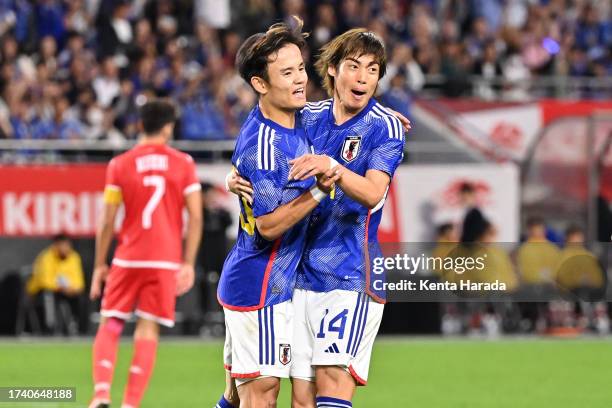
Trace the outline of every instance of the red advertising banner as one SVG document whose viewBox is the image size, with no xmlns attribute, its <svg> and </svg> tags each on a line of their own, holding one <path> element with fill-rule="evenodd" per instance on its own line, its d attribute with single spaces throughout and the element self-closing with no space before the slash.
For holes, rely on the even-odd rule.
<svg viewBox="0 0 612 408">
<path fill-rule="evenodd" d="M 485 183 L 489 188 L 483 188 L 483 210 L 490 213 L 490 217 L 500 231 L 500 238 L 510 242 L 517 237 L 518 213 L 518 184 L 516 170 L 511 166 L 464 165 L 460 166 L 401 166 L 397 171 L 387 197 L 379 230 L 380 242 L 423 242 L 431 238 L 436 225 L 442 222 L 454 221 L 462 213 L 456 202 L 456 179 Z M 91 237 L 95 235 L 96 223 L 103 204 L 103 189 L 106 164 L 80 164 L 75 165 L 19 166 L 0 166 L 0 236 L 28 237 L 39 236 L 47 237 L 62 232 L 75 236 Z M 238 201 L 233 195 L 224 191 L 224 179 L 231 167 L 228 163 L 198 165 L 198 174 L 201 180 L 217 186 L 219 192 L 217 205 L 225 207 L 231 213 L 235 223 L 228 231 L 230 238 L 236 237 L 239 210 Z M 117 225 L 122 221 L 123 214 L 120 210 Z"/>
<path fill-rule="evenodd" d="M 0 166 L 0 236 L 48 236 L 62 232 L 75 236 L 95 236 L 96 220 L 102 205 L 103 190 L 106 164 L 79 164 L 75 165 Z"/>
</svg>

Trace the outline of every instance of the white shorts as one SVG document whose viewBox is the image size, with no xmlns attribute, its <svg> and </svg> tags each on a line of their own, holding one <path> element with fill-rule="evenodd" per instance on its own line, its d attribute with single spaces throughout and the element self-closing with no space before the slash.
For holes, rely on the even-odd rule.
<svg viewBox="0 0 612 408">
<path fill-rule="evenodd" d="M 353 377 L 359 385 L 366 385 L 372 349 L 382 318 L 384 305 L 376 302 L 365 294 L 351 291 L 339 290 L 328 292 L 315 292 L 295 289 L 293 299 L 295 313 L 294 330 L 293 365 L 291 369 L 291 378 L 314 378 L 314 366 L 339 366 L 345 368 Z"/>
<path fill-rule="evenodd" d="M 293 319 L 294 313 L 292 301 L 287 301 L 282 303 L 252 311 L 243 312 L 235 311 L 224 308 L 226 331 L 226 338 L 224 348 L 224 367 L 230 371 L 232 377 L 237 379 L 237 384 L 261 377 L 271 377 L 288 378 L 292 361 Z"/>
</svg>

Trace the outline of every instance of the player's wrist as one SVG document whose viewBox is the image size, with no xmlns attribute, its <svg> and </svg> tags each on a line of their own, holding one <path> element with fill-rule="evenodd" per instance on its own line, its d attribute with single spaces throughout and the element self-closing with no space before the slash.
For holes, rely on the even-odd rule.
<svg viewBox="0 0 612 408">
<path fill-rule="evenodd" d="M 310 192 L 312 196 L 315 201 L 320 202 L 330 193 L 326 192 L 318 187 L 319 186 L 315 184 L 310 190 Z"/>
<path fill-rule="evenodd" d="M 339 163 L 333 158 L 334 157 L 328 156 L 330 163 L 330 164 L 329 168 L 332 169 L 339 165 Z"/>
</svg>

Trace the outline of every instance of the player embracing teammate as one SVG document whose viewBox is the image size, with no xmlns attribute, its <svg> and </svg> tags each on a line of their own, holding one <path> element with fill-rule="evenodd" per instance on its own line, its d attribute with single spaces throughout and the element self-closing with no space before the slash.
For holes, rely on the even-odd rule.
<svg viewBox="0 0 612 408">
<path fill-rule="evenodd" d="M 279 179 L 262 181 L 240 165 L 246 160 L 259 160 L 260 155 L 250 152 L 238 159 L 236 152 L 242 151 L 241 133 L 234 156 L 234 165 L 244 180 L 234 178 L 230 184 L 234 192 L 250 193 L 243 185 L 251 183 L 253 195 L 241 194 L 241 224 L 251 215 L 256 219 L 245 224 L 252 226 L 253 235 L 272 247 L 265 269 L 282 268 L 286 277 L 276 290 L 292 313 L 291 323 L 283 319 L 283 327 L 279 331 L 276 318 L 262 307 L 275 293 L 275 286 L 268 283 L 264 270 L 262 286 L 258 280 L 241 292 L 235 289 L 240 281 L 231 279 L 233 269 L 241 269 L 243 261 L 231 261 L 239 249 L 235 247 L 226 262 L 219 288 L 220 301 L 228 290 L 236 295 L 236 303 L 260 294 L 257 318 L 243 324 L 247 331 L 235 332 L 229 322 L 226 343 L 226 363 L 231 362 L 230 375 L 236 379 L 245 376 L 236 366 L 244 363 L 237 351 L 250 348 L 254 351 L 249 359 L 255 372 L 249 385 L 241 381 L 237 384 L 241 407 L 275 407 L 279 378 L 289 374 L 293 381 L 292 407 L 350 407 L 356 385 L 366 385 L 372 348 L 382 318 L 384 293 L 375 293 L 370 286 L 371 252 L 378 252 L 377 231 L 390 181 L 403 156 L 404 137 L 401 121 L 373 99 L 379 79 L 384 75 L 386 64 L 384 45 L 376 35 L 364 29 L 353 29 L 339 36 L 323 47 L 317 68 L 331 99 L 306 105 L 296 117 L 307 136 L 305 143 L 312 145 L 312 152 L 295 152 L 280 159 L 284 168 Z M 319 187 L 310 193 L 311 198 L 301 212 L 285 212 L 289 220 L 301 219 L 290 231 L 268 237 L 260 229 L 262 211 L 255 211 L 258 201 L 270 198 L 270 186 L 281 184 L 285 187 L 313 182 L 315 176 Z M 278 262 L 278 239 L 303 250 L 288 262 Z M 281 355 L 290 367 L 281 373 L 268 371 Z M 223 397 L 217 405 L 223 408 L 233 406 Z M 281 206 L 287 193 L 282 193 L 274 199 Z M 234 317 L 234 311 L 228 311 L 226 305 L 226 323 Z M 277 61 L 282 58 L 279 52 L 267 61 Z M 260 391 L 246 394 L 246 386 Z M 253 201 L 253 211 L 249 212 L 249 196 Z M 264 383 L 274 384 L 273 391 L 266 387 Z M 286 336 L 281 344 L 277 339 L 279 335 Z M 315 209 L 312 205 L 315 200 L 320 202 Z M 268 143 L 264 132 L 263 147 Z M 331 194 L 325 194 L 333 183 Z M 237 247 L 241 247 L 240 231 Z"/>
<path fill-rule="evenodd" d="M 304 250 L 309 214 L 329 192 L 341 174 L 326 173 L 325 181 L 317 182 L 314 178 L 290 180 L 290 161 L 314 151 L 302 125 L 299 110 L 305 107 L 307 76 L 301 51 L 305 44 L 300 21 L 296 19 L 294 29 L 282 23 L 273 25 L 267 32 L 253 35 L 244 42 L 237 54 L 237 67 L 244 80 L 249 83 L 258 95 L 258 104 L 251 112 L 240 131 L 232 159 L 234 167 L 251 182 L 256 192 L 251 203 L 243 197 L 240 202 L 240 227 L 236 242 L 225 262 L 218 289 L 218 298 L 224 309 L 226 326 L 225 367 L 238 386 L 238 393 L 243 407 L 268 407 L 276 401 L 280 386 L 280 378 L 287 378 L 290 374 L 293 345 L 294 308 L 291 300 L 296 281 L 297 267 Z M 231 406 L 228 392 L 216 405 L 223 408 Z"/>
</svg>

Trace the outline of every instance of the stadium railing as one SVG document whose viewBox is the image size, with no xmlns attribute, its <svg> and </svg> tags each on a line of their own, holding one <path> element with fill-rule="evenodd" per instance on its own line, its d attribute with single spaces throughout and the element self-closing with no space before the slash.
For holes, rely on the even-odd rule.
<svg viewBox="0 0 612 408">
<path fill-rule="evenodd" d="M 550 98 L 565 99 L 586 98 L 609 99 L 612 94 L 612 77 L 574 77 L 559 75 L 533 76 L 516 80 L 510 80 L 502 76 L 488 77 L 476 75 L 467 75 L 462 77 L 450 78 L 440 74 L 425 75 L 425 85 L 418 93 L 419 97 L 433 98 L 443 95 L 443 87 L 450 80 L 460 79 L 465 81 L 466 86 L 465 93 L 462 97 L 468 96 L 488 100 L 528 100 L 538 98 Z M 519 89 L 524 91 L 523 97 L 517 98 L 516 94 L 503 93 L 503 90 Z M 482 91 L 487 88 L 492 88 L 494 92 Z"/>
<path fill-rule="evenodd" d="M 0 139 L 0 164 L 13 164 L 75 162 L 93 162 L 106 161 L 116 154 L 132 147 L 137 142 L 132 140 L 119 142 L 112 142 L 104 140 L 32 140 Z M 185 141 L 180 140 L 171 142 L 172 146 L 178 149 L 192 154 L 197 161 L 207 161 L 230 160 L 235 144 L 234 140 Z M 456 149 L 451 146 L 424 140 L 407 140 L 405 150 L 411 154 L 426 155 L 434 155 L 442 153 L 453 153 Z"/>
</svg>

